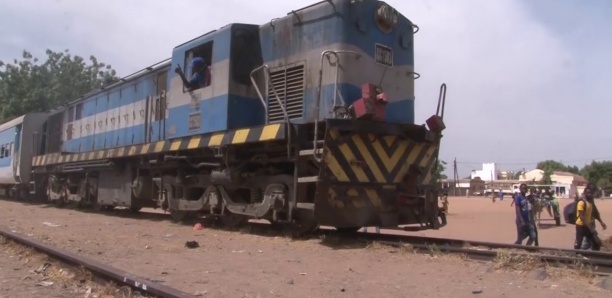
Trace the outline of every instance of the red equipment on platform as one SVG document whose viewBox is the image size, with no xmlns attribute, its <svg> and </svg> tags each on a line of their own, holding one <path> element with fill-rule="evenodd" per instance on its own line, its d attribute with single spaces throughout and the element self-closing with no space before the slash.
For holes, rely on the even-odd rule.
<svg viewBox="0 0 612 298">
<path fill-rule="evenodd" d="M 432 132 L 438 133 L 444 130 L 446 127 L 441 117 L 437 115 L 433 115 L 428 120 L 427 118 L 426 123 L 429 128 Z"/>
<path fill-rule="evenodd" d="M 365 119 L 385 121 L 385 106 L 387 103 L 387 95 L 382 92 L 382 88 L 371 83 L 367 83 L 362 86 L 362 98 L 361 98 L 353 103 L 353 114 L 356 119 Z"/>
</svg>

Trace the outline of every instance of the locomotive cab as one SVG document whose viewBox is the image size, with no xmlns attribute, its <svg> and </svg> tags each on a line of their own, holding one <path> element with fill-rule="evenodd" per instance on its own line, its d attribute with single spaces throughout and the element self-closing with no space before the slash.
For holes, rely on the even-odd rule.
<svg viewBox="0 0 612 298">
<path fill-rule="evenodd" d="M 259 44 L 258 25 L 232 24 L 206 34 L 176 47 L 173 51 L 172 64 L 169 75 L 168 110 L 168 119 L 166 123 L 166 137 L 173 138 L 223 131 L 236 128 L 260 125 L 264 123 L 264 113 L 262 105 L 251 86 L 250 71 L 262 64 L 262 59 Z M 178 73 L 174 72 L 176 68 L 180 68 L 185 74 L 188 82 L 193 75 L 193 69 L 189 63 L 196 57 L 202 58 L 206 64 L 204 72 L 206 78 L 203 86 L 191 91 L 187 89 Z"/>
</svg>

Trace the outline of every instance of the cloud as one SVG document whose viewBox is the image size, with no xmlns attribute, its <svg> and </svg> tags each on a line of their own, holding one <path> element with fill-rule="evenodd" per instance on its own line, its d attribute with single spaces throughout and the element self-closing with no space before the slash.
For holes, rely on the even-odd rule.
<svg viewBox="0 0 612 298">
<path fill-rule="evenodd" d="M 417 102 L 417 121 L 421 123 L 435 111 L 439 87 L 442 82 L 448 83 L 446 118 L 447 128 L 440 156 L 448 162 L 456 157 L 460 161 L 489 162 L 532 162 L 548 158 L 571 160 L 605 156 L 612 144 L 611 136 L 584 136 L 585 131 L 596 132 L 609 125 L 607 112 L 612 106 L 607 90 L 612 75 L 608 74 L 611 65 L 608 50 L 612 40 L 599 27 L 610 22 L 605 13 L 595 13 L 586 5 L 576 8 L 566 1 L 556 6 L 534 6 L 528 1 L 488 0 L 424 0 L 416 1 L 388 0 L 390 4 L 420 27 L 415 39 L 415 69 L 422 75 L 416 84 Z M 70 49 L 73 53 L 87 56 L 92 53 L 101 61 L 111 64 L 123 76 L 169 57 L 174 46 L 232 22 L 263 24 L 294 9 L 311 4 L 314 0 L 272 1 L 203 1 L 191 0 L 178 1 L 60 0 L 44 2 L 0 0 L 0 59 L 7 60 L 19 56 L 22 49 L 29 49 L 41 57 L 47 47 L 56 50 Z M 599 146 L 576 146 L 575 141 L 584 139 Z M 469 169 L 459 169 L 463 173 L 469 173 Z"/>
<path fill-rule="evenodd" d="M 416 37 L 416 69 L 423 74 L 417 85 L 418 119 L 426 118 L 435 108 L 437 88 L 442 81 L 448 83 L 447 127 L 441 151 L 442 159 L 451 160 L 456 157 L 461 161 L 508 163 L 503 167 L 511 169 L 527 166 L 516 164 L 550 159 L 576 160 L 604 156 L 612 144 L 612 140 L 605 136 L 585 136 L 585 132 L 596 131 L 606 123 L 595 118 L 605 119 L 605 112 L 593 105 L 609 108 L 611 103 L 598 101 L 606 94 L 604 81 L 609 81 L 611 76 L 598 70 L 596 58 L 575 51 L 574 37 L 556 32 L 559 28 L 535 17 L 530 8 L 517 1 L 502 0 L 498 1 L 432 1 L 410 2 L 415 7 L 406 9 L 406 14 L 422 28 Z M 602 43 L 588 38 L 595 55 L 603 54 L 605 48 Z M 596 35 L 602 32 L 593 24 L 584 27 L 582 32 L 589 30 Z M 604 145 L 600 148 L 579 145 L 578 140 Z M 559 25 L 566 26 L 579 23 L 581 19 L 574 19 L 571 24 L 565 23 Z M 599 77 L 594 80 L 584 80 L 584 76 Z M 470 169 L 460 169 L 464 174 Z"/>
</svg>

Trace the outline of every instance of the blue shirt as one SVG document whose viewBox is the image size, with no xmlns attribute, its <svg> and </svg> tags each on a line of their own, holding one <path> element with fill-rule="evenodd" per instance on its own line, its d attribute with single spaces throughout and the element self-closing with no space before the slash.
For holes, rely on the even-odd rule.
<svg viewBox="0 0 612 298">
<path fill-rule="evenodd" d="M 514 208 L 519 208 L 519 212 L 524 222 L 528 223 L 530 220 L 529 214 L 530 204 L 527 198 L 523 195 L 519 193 L 515 197 L 514 203 L 516 207 Z M 516 221 L 520 223 L 520 219 L 517 215 Z"/>
<path fill-rule="evenodd" d="M 195 89 L 201 88 L 204 87 L 205 83 L 205 75 L 202 73 L 197 73 L 193 74 L 189 82 L 190 85 Z"/>
</svg>

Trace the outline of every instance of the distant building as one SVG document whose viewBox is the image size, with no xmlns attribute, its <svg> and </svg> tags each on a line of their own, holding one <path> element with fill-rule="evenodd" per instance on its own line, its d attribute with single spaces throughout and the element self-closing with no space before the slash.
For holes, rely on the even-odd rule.
<svg viewBox="0 0 612 298">
<path fill-rule="evenodd" d="M 588 182 L 585 178 L 579 175 L 567 172 L 555 171 L 550 177 L 552 184 L 549 186 L 554 190 L 556 195 L 560 197 L 569 197 L 574 196 L 577 191 L 580 195 Z M 544 179 L 544 171 L 539 169 L 533 169 L 535 170 L 528 171 L 520 176 L 520 181 L 525 183 L 534 182 L 537 184 Z M 514 185 L 514 191 L 518 193 L 518 185 Z"/>
<path fill-rule="evenodd" d="M 567 172 L 559 171 L 555 171 L 551 176 L 551 181 L 561 184 L 569 185 L 568 194 L 569 196 L 573 196 L 577 191 L 579 195 L 582 194 L 588 182 L 584 177 L 577 174 Z"/>
<path fill-rule="evenodd" d="M 526 172 L 520 175 L 519 180 L 524 182 L 529 181 L 533 181 L 538 182 L 542 180 L 544 176 L 544 171 L 539 169 L 535 169 Z"/>
<path fill-rule="evenodd" d="M 478 177 L 472 179 L 460 179 L 455 182 L 454 180 L 450 179 L 446 179 L 440 180 L 440 185 L 442 189 L 447 189 L 449 195 L 464 196 L 479 196 L 483 194 L 485 190 L 485 182 Z"/>
<path fill-rule="evenodd" d="M 473 170 L 471 175 L 471 179 L 475 179 L 477 177 L 484 181 L 493 181 L 498 179 L 497 176 L 498 173 L 497 168 L 495 163 L 483 163 L 482 168 L 482 170 Z"/>
<path fill-rule="evenodd" d="M 505 194 L 510 195 L 513 193 L 513 187 L 514 185 L 518 185 L 520 181 L 516 180 L 493 180 L 495 181 L 491 181 L 486 184 L 486 190 L 484 191 L 484 195 L 499 194 L 497 193 L 501 192 Z"/>
</svg>

